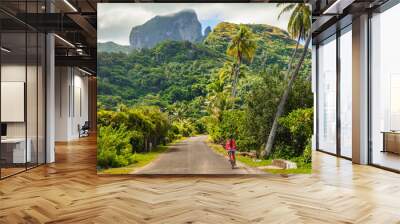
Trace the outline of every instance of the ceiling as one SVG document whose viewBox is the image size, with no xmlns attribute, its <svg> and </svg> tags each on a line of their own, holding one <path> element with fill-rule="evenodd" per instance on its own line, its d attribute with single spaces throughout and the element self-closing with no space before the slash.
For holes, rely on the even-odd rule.
<svg viewBox="0 0 400 224">
<path fill-rule="evenodd" d="M 4 38 L 8 38 L 7 42 L 14 40 L 13 46 L 15 58 L 27 53 L 23 51 L 23 33 L 27 30 L 34 32 L 52 32 L 56 34 L 55 43 L 56 65 L 63 66 L 78 66 L 95 74 L 96 70 L 96 54 L 97 38 L 96 34 L 97 24 L 97 3 L 118 3 L 151 2 L 186 2 L 178 0 L 155 0 L 157 1 L 145 0 L 67 0 L 0 0 L 0 21 L 2 32 L 7 33 Z M 250 2 L 247 0 L 216 0 L 219 2 Z M 252 2 L 279 2 L 279 0 L 252 0 Z M 190 2 L 217 2 L 208 0 L 198 0 Z M 287 0 L 295 2 L 303 2 L 300 0 Z"/>
<path fill-rule="evenodd" d="M 15 46 L 20 42 L 21 32 L 24 33 L 26 30 L 34 32 L 53 32 L 57 34 L 55 41 L 56 65 L 61 65 L 78 66 L 94 73 L 96 72 L 96 54 L 97 38 L 96 34 L 97 24 L 97 3 L 136 2 L 154 2 L 149 0 L 140 1 L 128 0 L 19 0 L 0 0 L 0 23 L 3 33 L 7 33 L 4 38 L 8 38 L 15 41 Z M 349 15 L 355 15 L 358 13 L 380 5 L 388 0 L 310 0 L 313 10 L 313 38 L 319 36 L 338 21 Z M 241 0 L 216 0 L 220 2 L 250 2 Z M 279 0 L 252 0 L 251 2 L 279 2 Z M 178 0 L 160 0 L 155 2 L 186 2 Z M 216 2 L 208 0 L 198 0 L 190 2 Z M 303 2 L 300 0 L 288 0 L 295 2 Z M 18 54 L 17 50 L 14 54 Z"/>
<path fill-rule="evenodd" d="M 313 16 L 312 18 L 313 22 L 312 26 L 313 44 L 316 44 L 334 34 L 339 30 L 344 28 L 352 23 L 353 18 L 365 13 L 374 12 L 381 6 L 390 1 L 398 1 L 396 0 L 311 0 L 310 2 L 313 7 Z"/>
</svg>

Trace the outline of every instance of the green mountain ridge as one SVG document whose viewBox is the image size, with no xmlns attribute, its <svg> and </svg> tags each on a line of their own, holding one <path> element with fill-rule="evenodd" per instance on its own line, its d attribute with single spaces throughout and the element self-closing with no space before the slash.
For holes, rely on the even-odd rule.
<svg viewBox="0 0 400 224">
<path fill-rule="evenodd" d="M 114 42 L 110 41 L 106 42 L 103 42 L 105 43 L 99 42 L 97 44 L 97 51 L 99 52 L 116 53 L 120 52 L 124 53 L 128 53 L 132 50 L 129 45 L 120 45 Z"/>
<path fill-rule="evenodd" d="M 240 25 L 221 21 L 212 31 L 202 43 L 194 43 L 187 41 L 174 41 L 168 40 L 158 43 L 154 48 L 128 51 L 126 47 L 113 43 L 103 43 L 98 50 L 98 91 L 100 104 L 107 108 L 114 108 L 120 103 L 131 105 L 139 103 L 154 104 L 163 107 L 179 102 L 191 102 L 199 98 L 205 97 L 207 86 L 210 82 L 212 75 L 222 67 L 227 59 L 226 49 L 232 36 L 236 34 L 239 29 Z M 290 38 L 286 31 L 272 26 L 261 24 L 245 24 L 253 31 L 257 44 L 256 55 L 252 63 L 246 62 L 244 66 L 255 71 L 264 71 L 268 65 L 273 65 L 282 70 L 286 67 L 296 42 Z M 305 62 L 304 70 L 310 70 L 311 66 L 309 61 Z"/>
<path fill-rule="evenodd" d="M 281 66 L 286 66 L 292 51 L 296 45 L 296 41 L 290 38 L 289 34 L 285 31 L 276 27 L 264 24 L 243 24 L 251 29 L 257 42 L 257 50 L 251 66 L 252 68 L 262 66 L 269 64 L 277 63 Z M 224 54 L 232 36 L 236 34 L 240 28 L 240 24 L 229 23 L 227 22 L 222 22 L 216 25 L 204 41 L 204 44 Z"/>
</svg>

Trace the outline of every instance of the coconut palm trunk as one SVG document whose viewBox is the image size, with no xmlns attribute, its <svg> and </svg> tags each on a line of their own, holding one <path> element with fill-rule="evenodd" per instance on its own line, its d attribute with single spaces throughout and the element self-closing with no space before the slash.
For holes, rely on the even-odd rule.
<svg viewBox="0 0 400 224">
<path fill-rule="evenodd" d="M 236 96 L 238 80 L 239 79 L 240 71 L 241 60 L 239 57 L 237 64 L 236 63 L 233 67 L 233 75 L 234 73 L 232 88 L 232 97 L 235 98 Z"/>
<path fill-rule="evenodd" d="M 294 49 L 290 60 L 288 65 L 288 69 L 286 75 L 289 76 L 292 69 L 292 65 L 295 58 L 298 50 L 299 44 L 300 41 L 302 36 L 301 37 L 302 32 L 300 32 L 298 36 L 298 37 L 295 49 Z M 287 78 L 286 76 L 285 79 Z"/>
<path fill-rule="evenodd" d="M 278 120 L 283 113 L 285 105 L 287 101 L 289 94 L 294 82 L 295 81 L 297 77 L 302 64 L 303 64 L 306 55 L 308 51 L 308 47 L 311 40 L 311 33 L 309 33 L 302 53 L 301 57 L 298 62 L 296 68 L 293 73 L 283 94 L 279 103 L 275 117 L 269 134 L 267 143 L 264 150 L 261 154 L 262 158 L 263 157 L 270 155 L 272 148 L 276 135 L 278 124 Z"/>
<path fill-rule="evenodd" d="M 232 97 L 235 98 L 236 96 L 237 83 L 238 83 L 240 72 L 240 66 L 242 63 L 242 54 L 239 50 L 237 53 L 237 62 L 233 67 L 233 75 L 232 92 Z"/>
</svg>

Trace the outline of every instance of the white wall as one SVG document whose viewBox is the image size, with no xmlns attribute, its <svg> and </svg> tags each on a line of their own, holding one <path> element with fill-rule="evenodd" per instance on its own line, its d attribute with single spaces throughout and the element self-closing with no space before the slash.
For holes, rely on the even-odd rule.
<svg viewBox="0 0 400 224">
<path fill-rule="evenodd" d="M 70 67 L 56 67 L 56 76 L 55 107 L 55 127 L 56 125 L 55 138 L 56 141 L 67 141 L 79 138 L 78 125 L 83 125 L 85 121 L 88 121 L 88 78 L 81 72 L 78 69 Z"/>
<path fill-rule="evenodd" d="M 72 96 L 74 100 L 73 104 L 74 106 L 72 109 L 72 114 L 71 127 L 72 125 L 71 135 L 75 137 L 79 137 L 78 127 L 77 129 L 78 124 L 82 126 L 85 122 L 86 121 L 88 121 L 88 77 L 86 76 L 81 76 L 85 74 L 75 69 L 74 81 L 73 83 L 74 89 L 74 93 L 73 91 L 74 96 Z M 77 76 L 76 72 L 79 72 Z"/>
<path fill-rule="evenodd" d="M 69 69 L 66 67 L 56 67 L 55 70 L 55 114 L 54 112 L 55 118 L 55 141 L 64 141 L 68 140 L 69 124 L 68 126 L 69 108 L 69 98 L 68 94 L 71 81 L 70 80 Z"/>
</svg>

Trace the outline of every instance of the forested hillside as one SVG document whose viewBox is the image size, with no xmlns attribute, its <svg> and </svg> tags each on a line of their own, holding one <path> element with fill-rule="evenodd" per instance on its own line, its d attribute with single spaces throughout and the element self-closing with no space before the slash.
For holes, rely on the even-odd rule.
<svg viewBox="0 0 400 224">
<path fill-rule="evenodd" d="M 204 42 L 197 44 L 185 41 L 165 41 L 150 49 L 135 50 L 128 54 L 122 53 L 116 53 L 98 52 L 98 66 L 99 80 L 98 84 L 100 104 L 106 108 L 115 108 L 120 102 L 129 105 L 133 105 L 139 102 L 150 102 L 164 105 L 182 101 L 191 101 L 197 97 L 206 95 L 206 85 L 210 83 L 212 74 L 222 67 L 225 61 L 229 60 L 225 53 L 231 38 L 239 29 L 239 25 L 224 22 L 217 25 Z M 248 25 L 255 34 L 258 45 L 256 55 L 249 68 L 258 72 L 264 72 L 269 68 L 284 69 L 290 57 L 291 52 L 295 45 L 295 41 L 289 38 L 286 32 L 275 27 L 264 25 Z M 303 68 L 306 72 L 310 71 L 310 61 L 308 60 Z"/>
<path fill-rule="evenodd" d="M 199 43 L 166 40 L 149 49 L 134 50 L 129 53 L 98 52 L 98 91 L 99 125 L 117 127 L 115 124 L 119 121 L 125 124 L 122 128 L 133 127 L 142 130 L 133 137 L 125 136 L 127 142 L 131 141 L 134 152 L 148 150 L 147 142 L 157 144 L 163 141 L 170 141 L 181 136 L 188 136 L 200 133 L 207 133 L 213 142 L 220 143 L 233 135 L 237 140 L 239 150 L 244 151 L 254 150 L 258 153 L 266 141 L 280 97 L 288 82 L 287 66 L 296 43 L 285 31 L 272 26 L 256 24 L 244 25 L 222 22 L 216 26 L 203 42 Z M 304 150 L 309 143 L 310 133 L 303 133 L 293 130 L 292 125 L 312 128 L 312 109 L 306 109 L 312 107 L 313 101 L 311 90 L 311 53 L 306 58 L 286 104 L 284 116 L 280 121 L 275 148 L 270 158 L 303 158 Z M 227 54 L 227 49 L 233 38 L 244 27 L 249 30 L 251 38 L 256 47 L 252 60 L 243 59 L 238 68 L 237 87 L 233 82 L 236 63 L 235 59 Z M 155 114 L 163 119 L 163 130 L 157 130 L 151 114 Z M 309 162 L 311 154 L 307 154 L 305 161 Z M 134 145 L 132 138 L 141 143 Z M 237 93 L 231 89 L 237 88 Z M 146 124 L 150 128 L 144 128 Z"/>
<path fill-rule="evenodd" d="M 100 43 L 97 44 L 97 51 L 100 52 L 117 53 L 129 53 L 131 50 L 130 46 L 124 45 L 120 45 L 115 43 L 111 41 L 108 42 Z"/>
</svg>

